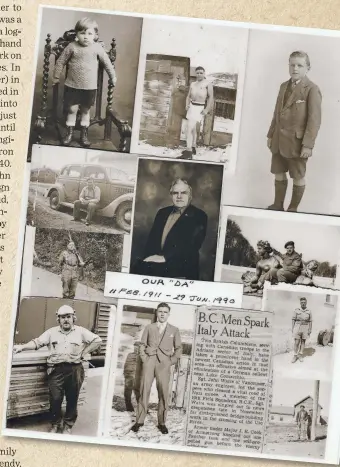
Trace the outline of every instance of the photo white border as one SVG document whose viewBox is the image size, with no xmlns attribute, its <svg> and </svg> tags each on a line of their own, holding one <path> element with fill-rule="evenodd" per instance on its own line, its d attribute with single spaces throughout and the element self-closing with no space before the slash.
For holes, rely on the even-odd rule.
<svg viewBox="0 0 340 467">
<path fill-rule="evenodd" d="M 340 446 L 340 420 L 338 416 L 340 409 L 340 400 L 339 396 L 340 392 L 340 339 L 339 335 L 340 331 L 340 291 L 320 288 L 316 288 L 299 285 L 293 286 L 289 284 L 282 284 L 273 286 L 269 284 L 265 283 L 262 304 L 262 310 L 264 311 L 267 295 L 269 290 L 274 291 L 284 291 L 293 292 L 298 294 L 311 295 L 333 295 L 338 298 L 337 302 L 332 353 L 333 353 L 333 367 L 331 371 L 331 378 L 327 380 L 320 379 L 320 381 L 331 384 L 331 400 L 329 408 L 329 413 L 327 427 L 327 434 L 325 452 L 325 459 L 335 459 L 339 452 Z M 284 375 L 279 375 L 279 379 L 290 379 L 288 376 Z M 315 378 L 311 378 L 307 375 L 303 380 L 315 380 Z M 273 370 L 273 379 L 275 382 L 275 374 Z M 299 380 L 295 377 L 291 379 Z"/>
<path fill-rule="evenodd" d="M 134 230 L 135 216 L 135 210 L 137 187 L 139 175 L 140 160 L 153 160 L 159 163 L 164 162 L 176 164 L 176 159 L 168 158 L 162 158 L 155 156 L 144 156 L 146 155 L 138 157 L 137 175 L 136 176 L 134 196 L 132 210 L 131 228 L 130 235 L 129 266 L 128 270 L 121 271 L 130 273 L 131 254 L 132 250 Z M 217 259 L 217 251 L 219 240 L 219 236 L 220 228 L 222 220 L 223 208 L 223 201 L 225 186 L 225 180 L 227 176 L 222 163 L 210 163 L 206 161 L 200 161 L 182 160 L 182 159 L 177 161 L 178 164 L 182 163 L 186 164 L 220 166 L 222 171 L 221 191 L 219 205 L 219 211 L 217 227 L 216 256 Z M 214 282 L 214 279 L 210 281 L 204 281 L 204 283 Z M 215 267 L 214 278 L 216 272 L 216 261 L 215 263 Z M 169 206 L 171 203 L 169 199 Z"/>
<path fill-rule="evenodd" d="M 340 229 L 340 217 L 321 215 L 274 211 L 252 208 L 248 208 L 228 206 L 223 206 L 222 216 L 220 220 L 220 236 L 217 250 L 214 281 L 221 282 L 224 249 L 227 226 L 227 221 L 229 216 L 235 216 L 262 219 L 268 219 L 274 221 L 282 221 L 321 225 L 339 227 Z M 339 248 L 337 262 L 337 271 L 335 279 L 335 289 L 321 289 L 324 290 L 333 291 L 340 288 L 340 246 Z M 286 284 L 289 286 L 296 288 L 297 285 Z M 308 290 L 308 286 L 303 286 L 305 291 Z"/>
<path fill-rule="evenodd" d="M 237 72 L 238 77 L 237 82 L 235 109 L 235 113 L 233 127 L 232 141 L 230 155 L 230 160 L 226 162 L 218 162 L 200 159 L 200 161 L 193 159 L 193 162 L 200 162 L 214 164 L 223 164 L 226 174 L 234 174 L 236 170 L 237 159 L 240 134 L 241 120 L 243 100 L 243 93 L 245 80 L 247 59 L 248 55 L 249 37 L 250 29 L 246 28 L 238 27 L 238 29 L 246 29 L 245 45 L 244 52 L 244 60 L 240 61 L 239 68 Z M 148 25 L 147 22 L 143 22 L 140 50 L 134 109 L 130 152 L 138 154 L 140 150 L 139 144 L 140 140 L 140 125 L 142 108 L 143 104 L 146 61 L 148 55 L 153 53 L 146 50 L 145 40 Z M 167 21 L 176 22 L 178 17 L 151 15 L 144 15 L 143 19 L 158 22 L 161 28 L 161 21 Z M 167 155 L 160 157 L 150 154 L 142 153 L 143 156 L 157 157 L 159 159 L 168 158 L 172 160 L 178 159 Z M 209 26 L 212 24 L 203 20 L 196 19 L 195 21 L 190 21 L 190 23 L 196 23 Z M 228 29 L 230 24 L 225 24 Z M 222 26 L 221 22 L 218 26 Z M 190 18 L 184 18 L 185 20 Z"/>
</svg>

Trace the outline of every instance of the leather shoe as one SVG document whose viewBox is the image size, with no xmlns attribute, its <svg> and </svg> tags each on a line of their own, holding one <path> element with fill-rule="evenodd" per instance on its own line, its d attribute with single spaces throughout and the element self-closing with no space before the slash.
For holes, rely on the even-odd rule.
<svg viewBox="0 0 340 467">
<path fill-rule="evenodd" d="M 158 429 L 160 430 L 162 434 L 168 434 L 168 430 L 166 426 L 167 425 L 158 425 Z"/>
<path fill-rule="evenodd" d="M 132 431 L 136 433 L 139 431 L 139 430 L 144 424 L 135 423 L 131 428 L 131 432 Z"/>
<path fill-rule="evenodd" d="M 68 426 L 64 426 L 63 430 L 63 434 L 72 434 L 72 428 Z"/>
</svg>

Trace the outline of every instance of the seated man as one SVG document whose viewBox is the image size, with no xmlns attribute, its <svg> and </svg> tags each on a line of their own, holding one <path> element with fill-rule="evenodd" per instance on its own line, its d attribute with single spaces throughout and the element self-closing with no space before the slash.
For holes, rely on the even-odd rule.
<svg viewBox="0 0 340 467">
<path fill-rule="evenodd" d="M 280 262 L 281 264 L 281 269 L 275 269 L 271 271 L 271 278 L 272 282 L 294 283 L 301 274 L 303 266 L 301 255 L 295 251 L 295 245 L 293 241 L 288 241 L 285 245 L 286 253 L 282 257 Z"/>
<path fill-rule="evenodd" d="M 87 186 L 83 188 L 79 196 L 79 200 L 75 200 L 73 213 L 74 221 L 80 221 L 80 211 L 82 208 L 86 208 L 87 214 L 85 222 L 86 225 L 90 225 L 93 215 L 97 208 L 100 200 L 100 188 L 97 186 L 95 186 L 93 178 L 88 178 L 87 182 Z"/>
</svg>

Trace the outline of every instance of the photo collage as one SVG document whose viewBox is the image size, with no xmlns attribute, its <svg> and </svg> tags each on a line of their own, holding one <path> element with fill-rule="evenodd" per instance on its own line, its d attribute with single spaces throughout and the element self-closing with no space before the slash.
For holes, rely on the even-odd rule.
<svg viewBox="0 0 340 467">
<path fill-rule="evenodd" d="M 340 193 L 336 177 L 340 164 L 336 121 L 340 121 L 340 58 L 337 45 L 339 39 L 326 34 L 308 34 L 297 29 L 256 27 L 235 23 L 126 14 L 41 6 L 28 154 L 29 180 L 25 208 L 20 285 L 13 333 L 5 423 L 6 432 L 38 432 L 47 439 L 67 440 L 104 438 L 107 444 L 220 453 L 329 462 L 335 459 L 334 433 L 340 434 L 334 402 L 340 383 L 335 376 L 340 367 L 336 354 L 340 280 Z M 169 280 L 185 287 L 198 282 L 202 291 L 216 283 L 227 294 L 229 284 L 239 285 L 241 309 L 229 302 L 193 304 L 190 297 L 180 302 L 159 294 L 159 300 L 148 297 L 113 298 L 105 293 L 107 273 L 125 276 L 126 288 L 146 277 L 151 285 Z M 236 413 L 227 405 L 235 402 Z"/>
</svg>

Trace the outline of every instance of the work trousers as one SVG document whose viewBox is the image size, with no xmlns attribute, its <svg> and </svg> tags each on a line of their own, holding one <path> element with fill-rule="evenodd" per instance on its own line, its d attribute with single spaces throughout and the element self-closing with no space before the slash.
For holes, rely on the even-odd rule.
<svg viewBox="0 0 340 467">
<path fill-rule="evenodd" d="M 61 276 L 63 291 L 63 298 L 69 298 L 74 299 L 75 297 L 77 284 L 78 282 L 78 267 L 76 266 L 69 266 L 65 265 L 62 272 Z"/>
<path fill-rule="evenodd" d="M 79 220 L 80 218 L 80 212 L 82 208 L 86 208 L 87 213 L 86 220 L 86 221 L 90 222 L 97 208 L 97 203 L 93 203 L 91 202 L 87 203 L 83 203 L 79 200 L 74 201 L 74 206 L 73 215 L 75 220 Z"/>
<path fill-rule="evenodd" d="M 62 413 L 61 408 L 65 395 L 66 399 L 66 411 L 64 417 L 64 424 L 71 428 L 76 421 L 78 413 L 77 408 L 78 401 L 80 390 L 84 380 L 84 369 L 82 364 L 61 363 L 56 365 L 52 371 L 48 376 L 49 398 L 50 402 L 50 409 L 52 425 L 61 426 L 62 418 Z"/>
</svg>

